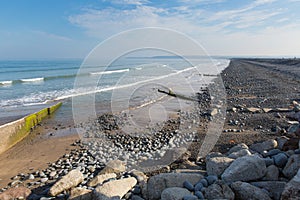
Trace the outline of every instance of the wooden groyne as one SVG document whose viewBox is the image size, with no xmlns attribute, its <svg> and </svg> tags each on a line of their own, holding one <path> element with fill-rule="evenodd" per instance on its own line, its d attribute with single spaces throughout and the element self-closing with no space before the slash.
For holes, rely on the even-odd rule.
<svg viewBox="0 0 300 200">
<path fill-rule="evenodd" d="M 37 112 L 24 117 L 20 119 L 0 126 L 0 154 L 2 153 L 26 137 L 34 127 L 40 123 L 43 119 L 50 115 L 58 109 L 62 104 L 61 102 L 47 108 L 45 108 Z"/>
</svg>

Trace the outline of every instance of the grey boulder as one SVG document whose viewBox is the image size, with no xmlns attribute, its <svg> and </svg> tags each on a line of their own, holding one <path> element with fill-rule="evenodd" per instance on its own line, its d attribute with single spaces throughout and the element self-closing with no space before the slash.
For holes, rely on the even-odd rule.
<svg viewBox="0 0 300 200">
<path fill-rule="evenodd" d="M 263 159 L 255 155 L 251 156 L 246 156 L 238 158 L 234 161 L 231 164 L 224 172 L 221 177 L 224 181 L 229 183 L 237 181 L 249 181 L 256 180 L 261 178 L 265 175 L 266 171 L 266 165 Z"/>
</svg>

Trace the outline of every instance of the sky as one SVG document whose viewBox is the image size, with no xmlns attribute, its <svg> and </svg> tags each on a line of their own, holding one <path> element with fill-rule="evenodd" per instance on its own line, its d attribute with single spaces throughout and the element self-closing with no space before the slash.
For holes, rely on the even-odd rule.
<svg viewBox="0 0 300 200">
<path fill-rule="evenodd" d="M 152 27 L 166 28 L 183 33 L 200 43 L 210 55 L 233 56 L 300 56 L 300 0 L 179 0 L 166 1 L 160 0 L 50 0 L 28 0 L 24 1 L 18 0 L 0 0 L 0 59 L 39 59 L 70 58 L 84 58 L 94 47 L 108 38 L 123 31 L 137 28 Z"/>
</svg>

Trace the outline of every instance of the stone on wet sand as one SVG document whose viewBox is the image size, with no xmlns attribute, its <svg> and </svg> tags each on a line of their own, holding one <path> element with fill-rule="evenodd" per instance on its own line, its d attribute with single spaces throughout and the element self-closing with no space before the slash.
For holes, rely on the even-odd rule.
<svg viewBox="0 0 300 200">
<path fill-rule="evenodd" d="M 250 147 L 250 149 L 255 151 L 259 153 L 263 153 L 265 151 L 273 149 L 277 147 L 277 145 L 278 145 L 276 140 L 272 139 L 268 140 L 267 140 L 263 142 L 259 143 L 252 144 Z"/>
<path fill-rule="evenodd" d="M 84 179 L 84 177 L 82 173 L 77 169 L 71 171 L 66 175 L 64 176 L 58 181 L 50 188 L 49 195 L 54 196 L 58 195 L 59 194 L 64 191 L 76 186 L 81 183 Z"/>
<path fill-rule="evenodd" d="M 22 187 L 11 188 L 7 190 L 0 194 L 0 199 L 3 200 L 7 200 L 18 199 L 22 198 L 25 199 L 31 194 L 31 190 L 27 188 L 20 186 Z"/>
<path fill-rule="evenodd" d="M 276 200 L 280 200 L 280 197 L 285 187 L 286 183 L 287 182 L 279 181 L 262 181 L 260 182 L 252 182 L 251 184 L 262 189 L 264 189 L 268 191 L 270 195 L 271 198 Z"/>
<path fill-rule="evenodd" d="M 89 182 L 88 181 L 88 186 L 93 187 L 99 184 L 101 184 L 105 181 L 112 178 L 116 178 L 118 176 L 114 173 L 109 173 L 105 174 L 100 174 L 95 177 Z"/>
<path fill-rule="evenodd" d="M 189 195 L 191 194 L 190 191 L 184 188 L 176 187 L 170 187 L 172 188 L 167 188 L 164 190 L 163 191 L 161 195 L 161 200 L 181 200 L 185 195 Z"/>
<path fill-rule="evenodd" d="M 207 174 L 209 175 L 213 175 L 220 176 L 224 171 L 234 160 L 230 158 L 226 157 L 215 157 L 208 159 L 206 162 L 206 166 Z"/>
<path fill-rule="evenodd" d="M 266 165 L 263 159 L 262 159 L 256 155 L 252 155 L 254 156 L 246 156 L 238 158 L 234 161 L 231 164 L 224 172 L 221 177 L 225 182 L 229 182 L 229 183 L 237 181 L 247 181 L 256 180 L 261 178 L 265 175 L 266 171 Z"/>
<path fill-rule="evenodd" d="M 271 199 L 265 191 L 248 183 L 239 181 L 238 181 L 231 184 L 231 187 L 235 194 L 236 199 L 246 199 L 267 200 L 271 200 Z"/>
<path fill-rule="evenodd" d="M 222 181 L 218 181 L 213 184 L 209 186 L 203 190 L 204 197 L 207 199 L 227 199 L 232 200 L 236 197 L 235 196 L 233 192 L 227 184 L 226 184 Z"/>
<path fill-rule="evenodd" d="M 293 178 L 293 179 L 288 182 L 285 187 L 283 192 L 282 193 L 281 199 L 299 199 L 300 195 L 300 186 L 299 188 L 300 182 L 300 170 L 299 168 L 297 173 Z"/>
<path fill-rule="evenodd" d="M 290 179 L 294 177 L 295 176 L 297 172 L 300 167 L 300 154 L 295 154 L 293 155 L 289 158 L 287 163 L 284 168 L 282 172 L 283 172 L 284 176 Z"/>
<path fill-rule="evenodd" d="M 161 194 L 164 189 L 172 187 L 183 187 L 183 185 L 184 181 L 188 180 L 191 184 L 195 185 L 197 182 L 203 178 L 203 176 L 199 174 L 191 173 L 161 173 L 150 178 L 147 184 L 147 189 L 148 199 L 153 200 L 161 199 L 160 198 Z"/>
<path fill-rule="evenodd" d="M 70 194 L 69 198 L 67 199 L 72 200 L 92 200 L 93 197 L 92 190 L 87 189 L 78 187 L 74 188 L 72 188 Z"/>
<path fill-rule="evenodd" d="M 105 168 L 101 170 L 99 174 L 114 173 L 118 173 L 125 172 L 126 168 L 125 163 L 119 160 L 111 160 L 113 161 L 109 161 L 106 165 Z"/>
<path fill-rule="evenodd" d="M 97 186 L 95 190 L 95 198 L 97 199 L 101 199 L 118 198 L 120 199 L 130 190 L 137 184 L 137 180 L 135 178 L 131 177 L 127 178 L 121 179 L 107 182 L 102 185 Z"/>
</svg>

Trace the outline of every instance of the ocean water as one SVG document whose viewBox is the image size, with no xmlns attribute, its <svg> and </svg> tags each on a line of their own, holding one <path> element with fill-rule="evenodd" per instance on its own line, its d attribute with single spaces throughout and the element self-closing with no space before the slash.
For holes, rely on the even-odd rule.
<svg viewBox="0 0 300 200">
<path fill-rule="evenodd" d="M 188 96 L 192 94 L 190 87 L 197 91 L 203 86 L 212 80 L 214 76 L 204 76 L 208 74 L 216 75 L 228 65 L 229 61 L 225 59 L 209 59 L 205 58 L 193 59 L 192 63 L 179 58 L 168 58 L 155 57 L 151 58 L 125 58 L 117 60 L 109 66 L 93 65 L 86 65 L 82 66 L 82 60 L 38 60 L 16 61 L 0 61 L 0 123 L 3 124 L 48 106 L 58 101 L 62 101 L 63 105 L 60 112 L 63 119 L 72 115 L 72 98 L 84 95 L 88 95 L 95 94 L 95 101 L 99 112 L 110 111 L 109 105 L 112 105 L 112 97 L 114 102 L 120 102 L 116 105 L 122 105 L 122 101 L 127 102 L 130 98 L 130 106 L 136 107 L 153 102 L 158 96 L 154 95 L 153 91 L 160 87 L 171 88 L 179 92 Z M 74 85 L 76 79 L 81 81 L 87 84 Z M 84 67 L 84 71 L 79 69 Z"/>
</svg>

